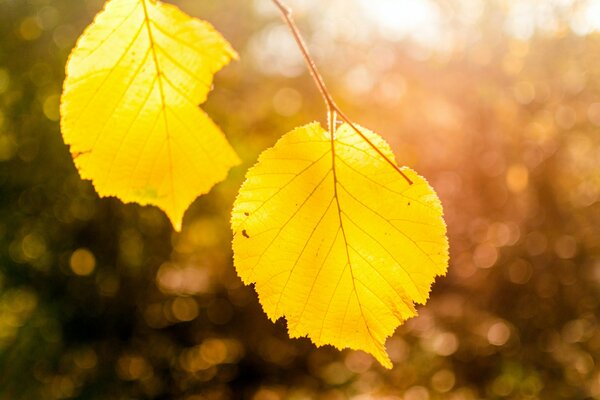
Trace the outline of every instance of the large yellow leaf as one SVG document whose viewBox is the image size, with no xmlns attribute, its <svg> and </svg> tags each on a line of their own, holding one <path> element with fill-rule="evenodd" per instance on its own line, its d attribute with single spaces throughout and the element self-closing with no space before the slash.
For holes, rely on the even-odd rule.
<svg viewBox="0 0 600 400">
<path fill-rule="evenodd" d="M 61 126 L 64 140 L 68 144 L 82 178 L 91 180 L 100 196 L 115 196 L 126 202 L 157 205 L 166 212 L 176 229 L 180 229 L 184 212 L 198 195 L 208 192 L 213 185 L 225 178 L 230 168 L 240 161 L 220 130 L 197 105 L 205 101 L 212 84 L 213 74 L 238 55 L 210 24 L 187 16 L 175 7 L 151 0 L 110 0 L 80 38 L 69 59 L 61 104 Z"/>
<path fill-rule="evenodd" d="M 295 130 L 283 136 L 274 147 L 264 152 L 255 166 L 249 171 L 235 203 L 232 218 L 234 259 L 237 271 L 246 284 L 254 283 L 263 308 L 270 319 L 287 318 L 289 335 L 293 337 L 307 336 L 318 345 L 330 344 L 340 348 L 360 349 L 372 354 L 386 367 L 391 368 L 391 362 L 385 350 L 385 341 L 404 320 L 416 315 L 414 303 L 425 304 L 435 276 L 446 274 L 448 258 L 448 245 L 440 201 L 434 191 L 424 179 L 408 168 L 401 169 L 412 181 L 412 185 L 347 124 L 338 128 L 333 146 L 328 133 L 317 122 Z M 360 129 L 393 163 L 393 154 L 382 138 L 371 132 Z"/>
</svg>

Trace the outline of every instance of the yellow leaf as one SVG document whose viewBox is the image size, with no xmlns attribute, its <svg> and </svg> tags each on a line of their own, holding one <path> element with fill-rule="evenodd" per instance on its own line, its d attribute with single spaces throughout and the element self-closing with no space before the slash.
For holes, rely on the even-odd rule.
<svg viewBox="0 0 600 400">
<path fill-rule="evenodd" d="M 271 321 L 286 316 L 290 337 L 308 336 L 315 344 L 363 350 L 373 355 L 384 366 L 391 368 L 392 364 L 385 350 L 385 341 L 403 321 L 416 315 L 414 303 L 425 304 L 435 277 L 446 273 L 448 260 L 448 245 L 441 203 L 433 190 L 424 179 L 408 168 L 401 169 L 412 181 L 412 185 L 348 125 L 341 126 L 336 133 L 333 145 L 328 134 L 317 122 L 295 130 L 283 136 L 274 147 L 264 152 L 255 166 L 250 169 L 234 205 L 232 217 L 234 259 L 237 272 L 246 284 L 254 283 L 262 306 Z M 361 132 L 393 163 L 394 157 L 389 147 L 381 137 L 361 128 Z"/>
<path fill-rule="evenodd" d="M 61 104 L 61 125 L 64 141 L 68 144 L 82 178 L 91 180 L 100 196 L 115 196 L 126 202 L 157 205 L 167 213 L 176 230 L 180 230 L 184 212 L 198 195 L 206 193 L 218 182 L 224 180 L 231 167 L 239 164 L 239 159 L 218 127 L 197 105 L 205 101 L 212 84 L 213 74 L 238 55 L 209 23 L 189 17 L 173 6 L 150 0 L 110 0 L 80 38 L 69 59 Z"/>
</svg>

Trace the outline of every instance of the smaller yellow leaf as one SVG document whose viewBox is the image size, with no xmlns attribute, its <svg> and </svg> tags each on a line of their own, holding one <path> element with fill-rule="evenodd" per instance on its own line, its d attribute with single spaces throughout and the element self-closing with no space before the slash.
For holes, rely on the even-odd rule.
<svg viewBox="0 0 600 400">
<path fill-rule="evenodd" d="M 403 321 L 416 315 L 414 303 L 425 304 L 435 277 L 446 273 L 448 261 L 448 244 L 441 203 L 434 191 L 424 179 L 408 168 L 401 170 L 414 183 L 410 183 L 347 124 L 337 130 L 333 143 L 326 131 L 316 122 L 285 134 L 274 147 L 263 152 L 255 166 L 251 168 L 235 202 L 232 217 L 234 259 L 237 272 L 246 284 L 254 284 L 263 308 L 270 319 L 287 318 L 289 335 L 293 337 L 307 336 L 317 345 L 331 344 L 339 348 L 360 349 L 372 354 L 385 367 L 391 368 L 392 364 L 385 350 L 385 341 Z M 393 163 L 393 152 L 381 137 L 361 128 L 361 132 Z"/>
<path fill-rule="evenodd" d="M 198 195 L 206 193 L 218 182 L 224 180 L 231 167 L 239 164 L 239 159 L 218 127 L 197 105 L 205 101 L 212 85 L 213 74 L 238 55 L 210 24 L 187 16 L 175 7 L 152 0 L 110 0 L 81 37 L 69 58 L 61 103 L 61 125 L 64 141 L 68 144 L 82 178 L 91 180 L 100 196 L 115 196 L 126 202 L 157 205 L 167 213 L 176 230 L 180 230 L 184 212 Z"/>
</svg>

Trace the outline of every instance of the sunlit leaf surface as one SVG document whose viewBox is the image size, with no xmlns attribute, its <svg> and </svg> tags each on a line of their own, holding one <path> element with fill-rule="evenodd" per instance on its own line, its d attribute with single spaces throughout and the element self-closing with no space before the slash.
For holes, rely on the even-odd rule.
<svg viewBox="0 0 600 400">
<path fill-rule="evenodd" d="M 338 128 L 333 146 L 328 133 L 318 124 L 314 123 L 289 132 L 274 147 L 262 153 L 256 166 L 251 169 L 234 205 L 232 224 L 235 235 L 233 244 L 236 270 L 246 284 L 254 283 L 264 310 L 272 321 L 286 316 L 291 337 L 307 336 L 318 345 L 330 344 L 340 348 L 347 347 L 367 351 L 389 369 L 392 364 L 385 350 L 385 341 L 403 321 L 415 315 L 415 303 L 425 304 L 435 277 L 446 273 L 448 258 L 448 245 L 440 201 L 434 191 L 424 179 L 408 168 L 401 169 L 413 182 L 412 186 L 348 125 Z M 390 159 L 394 158 L 389 146 L 376 134 L 363 129 L 364 134 Z"/>
<path fill-rule="evenodd" d="M 175 228 L 179 231 L 185 210 L 198 195 L 208 192 L 214 184 L 224 179 L 231 167 L 240 162 L 217 125 L 196 105 L 205 101 L 212 84 L 213 74 L 238 55 L 210 24 L 189 17 L 173 6 L 149 0 L 111 0 L 79 40 L 69 59 L 61 104 L 61 125 L 64 138 L 70 149 L 82 177 L 91 180 L 100 196 L 115 196 L 126 202 L 157 205 L 167 213 Z"/>
</svg>

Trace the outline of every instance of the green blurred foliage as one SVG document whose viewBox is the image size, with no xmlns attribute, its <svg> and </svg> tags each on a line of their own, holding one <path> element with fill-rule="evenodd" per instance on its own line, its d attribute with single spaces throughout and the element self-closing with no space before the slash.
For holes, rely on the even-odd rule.
<svg viewBox="0 0 600 400">
<path fill-rule="evenodd" d="M 383 135 L 392 144 L 401 163 L 412 166 L 429 179 L 443 200 L 451 244 L 451 263 L 448 276 L 434 284 L 430 302 L 386 343 L 396 367 L 386 371 L 365 353 L 314 347 L 307 339 L 288 339 L 284 321 L 268 322 L 251 287 L 244 287 L 232 267 L 228 221 L 231 205 L 245 173 L 260 152 L 294 127 L 316 119 L 324 120 L 324 107 L 286 31 L 268 0 L 172 1 L 191 14 L 211 21 L 239 50 L 242 60 L 219 73 L 206 108 L 222 127 L 245 162 L 209 194 L 196 201 L 186 215 L 183 232 L 174 234 L 165 216 L 155 208 L 124 205 L 114 199 L 99 199 L 90 183 L 80 179 L 60 135 L 58 105 L 66 60 L 75 40 L 102 5 L 101 0 L 0 0 L 0 399 L 303 399 L 312 398 L 335 399 L 600 399 L 600 115 L 600 33 L 583 32 L 577 14 L 581 2 L 557 2 L 554 9 L 530 35 L 506 33 L 515 6 L 531 5 L 536 1 L 438 1 L 445 41 L 428 45 L 413 37 L 392 37 L 362 16 L 357 1 L 294 1 L 298 20 L 335 97 L 354 120 Z M 475 19 L 463 19 L 474 6 L 479 10 Z"/>
</svg>

